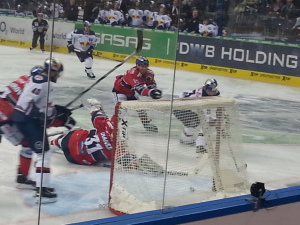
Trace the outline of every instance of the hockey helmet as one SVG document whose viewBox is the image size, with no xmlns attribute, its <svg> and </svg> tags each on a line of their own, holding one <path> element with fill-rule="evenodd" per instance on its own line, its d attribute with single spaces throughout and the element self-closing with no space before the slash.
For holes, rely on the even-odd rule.
<svg viewBox="0 0 300 225">
<path fill-rule="evenodd" d="M 216 80 L 214 79 L 210 79 L 206 80 L 206 81 L 204 85 L 204 89 L 210 91 L 216 91 L 217 89 L 218 84 Z"/>
<path fill-rule="evenodd" d="M 149 66 L 149 62 L 147 58 L 145 57 L 140 56 L 140 58 L 139 56 L 136 60 L 136 65 L 142 66 L 140 65 Z"/>
<path fill-rule="evenodd" d="M 89 21 L 84 21 L 84 27 L 90 27 L 91 25 Z"/>
<path fill-rule="evenodd" d="M 43 71 L 44 71 L 44 68 L 42 66 L 38 65 L 36 66 L 34 66 L 30 71 L 30 75 L 33 76 L 39 74 Z"/>
<path fill-rule="evenodd" d="M 44 67 L 46 71 L 49 71 L 49 67 L 51 72 L 57 72 L 59 73 L 63 71 L 64 70 L 63 65 L 58 59 L 54 58 L 49 58 L 47 59 L 46 59 L 44 63 Z"/>
</svg>

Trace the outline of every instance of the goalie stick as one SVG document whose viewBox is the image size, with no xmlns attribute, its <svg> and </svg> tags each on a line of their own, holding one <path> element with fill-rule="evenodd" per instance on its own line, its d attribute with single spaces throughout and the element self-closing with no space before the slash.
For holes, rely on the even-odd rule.
<svg viewBox="0 0 300 225">
<path fill-rule="evenodd" d="M 137 39 L 138 41 L 137 46 L 135 50 L 132 54 L 128 56 L 122 61 L 109 71 L 104 75 L 101 77 L 88 88 L 87 89 L 83 91 L 71 101 L 66 105 L 66 107 L 70 106 L 73 103 L 78 99 L 83 96 L 83 95 L 89 91 L 96 85 L 101 81 L 104 79 L 118 68 L 121 66 L 130 59 L 142 50 L 143 42 L 143 34 L 142 30 L 137 30 Z"/>
</svg>

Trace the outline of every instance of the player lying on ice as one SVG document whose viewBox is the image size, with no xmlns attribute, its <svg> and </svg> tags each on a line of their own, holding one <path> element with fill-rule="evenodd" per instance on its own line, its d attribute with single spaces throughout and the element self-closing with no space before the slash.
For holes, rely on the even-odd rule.
<svg viewBox="0 0 300 225">
<path fill-rule="evenodd" d="M 88 101 L 91 106 L 90 112 L 93 125 L 95 129 L 87 130 L 80 129 L 74 131 L 70 131 L 66 134 L 62 135 L 51 141 L 51 145 L 56 146 L 62 150 L 67 160 L 71 163 L 85 165 L 90 165 L 98 163 L 105 160 L 111 160 L 113 156 L 111 155 L 112 148 L 112 138 L 114 129 L 114 125 L 104 112 L 100 102 L 95 99 L 88 99 Z M 163 173 L 163 168 L 152 160 L 146 154 L 138 159 L 136 155 L 130 153 L 123 148 L 115 160 L 125 168 L 130 169 L 136 169 L 149 174 L 155 175 Z"/>
<path fill-rule="evenodd" d="M 17 123 L 13 122 L 14 119 L 19 121 L 20 117 L 15 115 L 15 118 L 12 118 L 12 114 L 17 104 L 24 105 L 28 100 L 33 107 L 29 107 L 29 111 L 32 109 L 39 110 L 34 107 L 40 96 L 40 92 L 33 93 L 32 90 L 39 90 L 47 84 L 48 70 L 51 64 L 50 78 L 51 76 L 51 82 L 56 82 L 52 76 L 59 76 L 63 69 L 62 63 L 55 59 L 47 59 L 44 63 L 44 67 L 40 66 L 34 67 L 30 72 L 31 76 L 24 75 L 7 86 L 0 96 L 0 130 L 3 136 L 14 145 L 21 145 L 21 148 L 19 156 L 19 162 L 17 180 L 18 185 L 17 188 L 36 189 L 36 182 L 28 178 L 33 153 L 32 140 L 27 135 L 33 133 L 31 129 L 23 134 L 17 126 L 18 122 L 22 127 L 25 124 L 31 124 L 30 113 L 26 116 L 28 120 L 20 123 L 17 121 Z M 63 106 L 55 105 L 53 108 L 54 115 L 50 118 L 47 125 L 53 127 L 64 126 L 70 129 L 75 125 L 75 120 L 70 116 L 72 112 Z M 32 118 L 31 120 L 35 122 L 42 118 Z M 35 97 L 31 94 L 36 95 L 36 99 L 29 100 Z M 23 102 L 19 102 L 22 95 Z M 40 120 L 38 124 L 42 123 Z M 49 190 L 53 190 L 51 187 Z"/>
<path fill-rule="evenodd" d="M 200 125 L 200 120 L 197 113 L 191 110 L 174 110 L 174 114 L 176 118 L 182 122 L 185 127 L 180 137 L 180 142 L 187 145 L 196 145 L 196 152 L 200 153 L 205 151 L 205 141 L 203 136 L 202 129 L 199 125 Z M 215 79 L 207 79 L 204 85 L 200 87 L 187 92 L 183 92 L 180 97 L 182 98 L 205 97 L 214 96 L 218 96 L 221 94 L 217 88 L 218 84 Z M 208 121 L 213 126 L 216 120 L 211 111 L 207 110 L 206 116 Z"/>
</svg>

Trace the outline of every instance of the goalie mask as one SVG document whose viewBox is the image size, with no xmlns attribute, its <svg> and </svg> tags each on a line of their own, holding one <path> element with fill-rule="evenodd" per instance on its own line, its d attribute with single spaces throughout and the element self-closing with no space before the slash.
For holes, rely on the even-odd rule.
<svg viewBox="0 0 300 225">
<path fill-rule="evenodd" d="M 204 89 L 210 91 L 217 91 L 217 88 L 218 84 L 216 80 L 214 79 L 210 79 L 206 80 L 206 81 L 204 85 Z"/>
</svg>

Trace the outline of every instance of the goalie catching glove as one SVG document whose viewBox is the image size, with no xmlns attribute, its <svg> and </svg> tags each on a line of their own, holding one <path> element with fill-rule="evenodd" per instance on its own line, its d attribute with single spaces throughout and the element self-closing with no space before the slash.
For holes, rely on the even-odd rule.
<svg viewBox="0 0 300 225">
<path fill-rule="evenodd" d="M 154 99 L 160 99 L 162 96 L 162 91 L 158 89 L 152 89 L 150 92 L 150 96 Z"/>
</svg>

